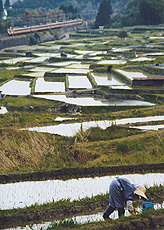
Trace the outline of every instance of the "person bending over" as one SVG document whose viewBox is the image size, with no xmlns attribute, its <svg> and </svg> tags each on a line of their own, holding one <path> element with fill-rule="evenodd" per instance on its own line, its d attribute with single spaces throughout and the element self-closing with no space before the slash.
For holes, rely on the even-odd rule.
<svg viewBox="0 0 164 230">
<path fill-rule="evenodd" d="M 116 208 L 118 209 L 118 214 L 120 218 L 125 213 L 124 204 L 128 205 L 127 206 L 128 211 L 132 214 L 136 213 L 135 212 L 135 210 L 133 206 L 133 200 L 142 199 L 146 200 L 148 199 L 145 194 L 146 190 L 146 188 L 142 186 L 137 186 L 131 183 L 128 179 L 124 178 L 115 177 L 115 178 L 111 183 L 109 187 L 109 195 L 110 193 L 109 202 L 109 206 L 104 213 L 103 216 L 104 219 L 110 219 L 109 216 L 112 212 L 113 213 Z"/>
</svg>

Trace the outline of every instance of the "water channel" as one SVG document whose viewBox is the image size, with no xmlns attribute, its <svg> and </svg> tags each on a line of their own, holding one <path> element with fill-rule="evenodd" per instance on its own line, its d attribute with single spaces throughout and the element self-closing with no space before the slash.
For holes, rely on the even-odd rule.
<svg viewBox="0 0 164 230">
<path fill-rule="evenodd" d="M 48 202 L 54 202 L 65 199 L 70 199 L 70 201 L 77 200 L 87 197 L 91 198 L 92 197 L 97 195 L 106 194 L 108 191 L 109 185 L 115 176 L 105 176 L 101 177 L 87 178 L 83 178 L 64 180 L 58 180 L 36 181 L 27 181 L 16 183 L 0 184 L 1 197 L 0 198 L 0 208 L 1 210 L 17 208 L 25 208 L 23 207 L 34 205 L 35 203 L 40 204 L 44 204 Z M 149 173 L 147 174 L 133 174 L 121 175 L 121 177 L 125 177 L 135 184 L 139 184 L 142 186 L 151 187 L 155 185 L 159 186 L 164 184 L 164 173 Z"/>
<path fill-rule="evenodd" d="M 82 125 L 82 127 L 84 131 L 92 127 L 99 127 L 103 129 L 105 129 L 113 124 L 119 125 L 132 124 L 140 122 L 162 121 L 164 120 L 164 116 L 154 116 L 150 117 L 145 117 L 131 118 L 117 119 L 112 121 L 112 120 L 93 121 L 83 122 L 77 122 L 69 124 L 61 124 L 49 126 L 38 127 L 28 128 L 27 130 L 31 131 L 44 132 L 48 133 L 61 135 L 66 136 L 74 136 L 80 129 Z M 137 127 L 134 128 L 138 128 L 138 125 Z"/>
</svg>

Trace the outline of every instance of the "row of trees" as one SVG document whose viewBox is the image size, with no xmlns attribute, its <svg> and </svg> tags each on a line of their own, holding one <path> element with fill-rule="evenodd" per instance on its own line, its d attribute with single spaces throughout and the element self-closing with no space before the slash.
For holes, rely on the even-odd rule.
<svg viewBox="0 0 164 230">
<path fill-rule="evenodd" d="M 76 18 L 80 16 L 85 20 L 91 19 L 95 19 L 95 28 L 101 26 L 119 28 L 117 27 L 140 25 L 142 24 L 147 25 L 153 25 L 160 24 L 164 23 L 164 0 L 158 0 L 160 1 L 152 0 L 88 0 L 43 0 L 45 1 L 35 0 L 36 1 L 31 0 L 17 1 L 10 8 L 10 0 L 6 0 L 3 7 L 2 0 L 0 0 L 0 17 L 2 18 L 4 7 L 8 12 L 8 18 L 4 21 L 0 23 L 0 31 L 6 31 L 7 28 L 11 26 L 26 26 L 56 21 L 67 20 Z M 79 6 L 83 6 L 80 9 Z M 68 3 L 73 3 L 69 5 Z"/>
<path fill-rule="evenodd" d="M 95 22 L 95 28 L 97 28 L 100 26 L 104 26 L 108 27 L 112 26 L 114 27 L 131 26 L 144 24 L 145 25 L 152 25 L 163 24 L 164 22 L 164 0 L 157 1 L 155 0 L 140 0 L 136 1 L 136 0 L 129 1 L 129 2 L 126 6 L 123 11 L 116 12 L 113 10 L 111 0 L 103 0 L 101 3 L 99 8 L 97 14 Z M 119 3 L 123 2 L 120 0 L 118 0 Z"/>
</svg>

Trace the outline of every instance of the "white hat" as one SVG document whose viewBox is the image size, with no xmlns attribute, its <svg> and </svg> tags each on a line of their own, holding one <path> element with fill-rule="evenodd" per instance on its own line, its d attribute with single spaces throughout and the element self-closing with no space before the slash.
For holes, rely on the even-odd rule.
<svg viewBox="0 0 164 230">
<path fill-rule="evenodd" d="M 135 193 L 133 194 L 136 194 L 148 200 L 148 199 L 145 194 L 146 190 L 147 189 L 143 186 L 142 186 L 133 192 Z"/>
</svg>

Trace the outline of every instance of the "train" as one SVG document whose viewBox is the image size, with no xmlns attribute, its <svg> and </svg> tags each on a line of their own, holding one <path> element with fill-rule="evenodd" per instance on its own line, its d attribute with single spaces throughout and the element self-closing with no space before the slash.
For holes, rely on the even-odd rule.
<svg viewBox="0 0 164 230">
<path fill-rule="evenodd" d="M 54 29 L 63 27 L 68 26 L 78 25 L 82 24 L 82 19 L 77 19 L 73 20 L 70 20 L 62 22 L 58 22 L 45 24 L 39 25 L 35 25 L 27 27 L 17 28 L 18 27 L 13 28 L 11 27 L 8 29 L 7 30 L 8 35 L 11 36 L 24 34 L 36 32 L 40 32 L 42 31 Z"/>
</svg>

